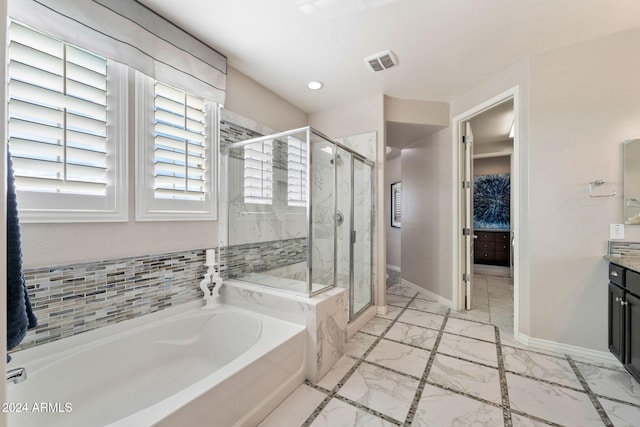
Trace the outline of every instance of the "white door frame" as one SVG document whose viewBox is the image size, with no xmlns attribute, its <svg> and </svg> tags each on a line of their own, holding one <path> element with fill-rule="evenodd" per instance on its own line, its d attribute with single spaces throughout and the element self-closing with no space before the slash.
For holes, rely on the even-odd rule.
<svg viewBox="0 0 640 427">
<path fill-rule="evenodd" d="M 520 219 L 520 159 L 521 153 L 519 129 L 520 119 L 519 86 L 515 86 L 490 99 L 454 117 L 451 124 L 452 132 L 452 142 L 454 147 L 452 159 L 452 194 L 454 195 L 452 203 L 453 212 L 452 243 L 452 299 L 454 310 L 464 310 L 464 283 L 463 279 L 464 265 L 462 234 L 462 195 L 461 162 L 464 154 L 460 140 L 462 133 L 461 127 L 466 121 L 500 103 L 513 98 L 514 108 L 514 133 L 511 178 L 511 185 L 515 190 L 513 194 L 512 230 L 514 235 L 513 250 L 514 272 L 513 276 L 514 294 L 514 336 L 518 337 L 519 333 L 520 262 L 519 257 Z"/>
</svg>

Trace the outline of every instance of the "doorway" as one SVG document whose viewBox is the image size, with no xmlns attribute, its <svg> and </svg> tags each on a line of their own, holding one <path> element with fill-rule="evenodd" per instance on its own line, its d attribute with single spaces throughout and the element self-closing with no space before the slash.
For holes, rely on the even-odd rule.
<svg viewBox="0 0 640 427">
<path fill-rule="evenodd" d="M 510 330 L 512 325 L 514 337 L 518 335 L 518 298 L 519 292 L 518 269 L 518 185 L 519 181 L 518 168 L 519 151 L 518 142 L 518 88 L 515 87 L 455 117 L 452 123 L 453 140 L 455 144 L 454 157 L 454 209 L 455 218 L 454 225 L 453 287 L 452 292 L 454 308 L 478 320 L 491 321 L 491 317 L 481 312 L 489 310 L 489 292 L 508 297 L 513 315 L 509 315 L 508 304 L 495 303 L 501 306 L 499 328 Z M 490 222 L 474 219 L 474 158 L 479 159 L 502 158 L 501 163 L 507 162 L 509 167 L 509 200 L 504 211 L 496 212 L 496 205 L 484 206 L 492 218 Z M 488 176 L 482 179 L 487 182 L 501 177 Z M 480 255 L 490 261 L 479 264 Z M 497 175 L 488 173 L 484 164 L 484 175 Z M 508 313 L 511 326 L 504 318 Z M 485 129 L 488 125 L 498 129 Z"/>
</svg>

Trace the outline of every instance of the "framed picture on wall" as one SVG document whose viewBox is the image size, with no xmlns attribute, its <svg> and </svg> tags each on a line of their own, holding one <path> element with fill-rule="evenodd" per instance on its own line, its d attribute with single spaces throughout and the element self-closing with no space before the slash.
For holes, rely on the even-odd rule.
<svg viewBox="0 0 640 427">
<path fill-rule="evenodd" d="M 401 181 L 391 184 L 391 226 L 397 228 L 401 228 L 402 202 Z"/>
</svg>

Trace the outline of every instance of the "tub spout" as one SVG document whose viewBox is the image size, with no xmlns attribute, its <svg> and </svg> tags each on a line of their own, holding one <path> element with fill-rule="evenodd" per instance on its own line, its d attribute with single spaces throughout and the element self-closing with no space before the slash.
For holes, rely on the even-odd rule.
<svg viewBox="0 0 640 427">
<path fill-rule="evenodd" d="M 7 382 L 10 383 L 16 384 L 25 381 L 27 378 L 27 373 L 25 369 L 25 368 L 20 367 L 18 368 L 11 369 L 7 371 Z"/>
</svg>

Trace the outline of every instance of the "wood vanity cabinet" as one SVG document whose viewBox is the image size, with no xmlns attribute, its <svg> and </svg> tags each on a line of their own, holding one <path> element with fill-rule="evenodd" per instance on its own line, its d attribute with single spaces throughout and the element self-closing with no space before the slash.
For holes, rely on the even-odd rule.
<svg viewBox="0 0 640 427">
<path fill-rule="evenodd" d="M 474 244 L 474 263 L 479 264 L 487 264 L 505 266 L 509 266 L 510 262 L 510 245 L 509 232 L 499 231 L 476 231 L 475 234 L 477 237 Z"/>
<path fill-rule="evenodd" d="M 640 273 L 626 269 L 615 264 L 609 264 L 608 307 L 608 346 L 610 351 L 622 362 L 624 367 L 640 382 Z"/>
</svg>

